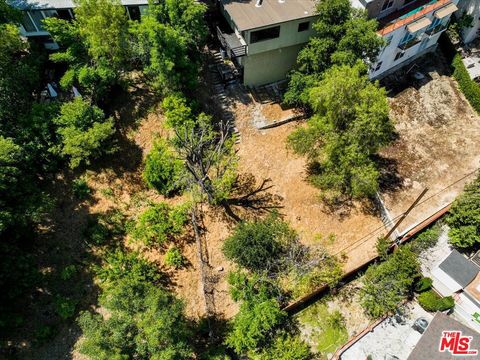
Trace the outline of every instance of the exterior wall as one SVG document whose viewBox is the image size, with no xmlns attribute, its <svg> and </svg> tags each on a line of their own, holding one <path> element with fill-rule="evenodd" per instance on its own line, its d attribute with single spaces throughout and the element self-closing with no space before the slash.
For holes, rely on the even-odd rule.
<svg viewBox="0 0 480 360">
<path fill-rule="evenodd" d="M 298 53 L 303 46 L 303 44 L 302 44 L 276 49 L 247 56 L 242 58 L 242 64 L 244 68 L 244 84 L 247 86 L 258 86 L 286 79 L 287 74 L 295 65 Z"/>
<path fill-rule="evenodd" d="M 408 0 L 393 0 L 392 6 L 382 11 L 382 8 L 386 0 L 375 0 L 367 2 L 365 7 L 368 13 L 369 17 L 374 18 L 381 18 L 388 15 L 393 12 L 408 4 L 412 2 Z"/>
<path fill-rule="evenodd" d="M 310 17 L 266 27 L 249 30 L 244 32 L 243 36 L 248 44 L 248 55 L 251 55 L 300 44 L 308 42 L 309 38 L 315 34 L 315 32 L 312 27 L 315 17 Z M 251 33 L 258 30 L 269 28 L 276 26 L 280 26 L 280 36 L 275 39 L 266 40 L 255 43 L 251 43 Z M 299 23 L 309 22 L 309 29 L 302 32 L 298 32 Z"/>
<path fill-rule="evenodd" d="M 478 37 L 480 30 L 480 2 L 477 0 L 460 0 L 459 5 L 458 3 L 459 9 L 457 12 L 457 17 L 461 16 L 465 13 L 473 17 L 473 22 L 472 27 L 463 30 L 462 35 L 462 39 L 464 43 L 468 43 L 472 41 Z"/>
<path fill-rule="evenodd" d="M 426 32 L 435 26 L 434 19 L 435 10 L 425 15 L 432 21 L 432 25 L 418 31 L 415 35 L 422 41 L 402 51 L 399 46 L 408 33 L 407 26 L 403 26 L 383 36 L 388 45 L 383 48 L 380 53 L 376 63 L 372 65 L 369 75 L 371 79 L 378 79 L 387 75 L 411 62 L 420 56 L 432 51 L 436 48 L 439 38 L 444 29 L 432 35 L 428 35 Z M 445 29 L 450 20 L 450 15 L 440 20 L 436 26 L 444 25 Z M 397 55 L 403 52 L 403 56 L 396 59 Z M 454 0 L 453 3 L 458 2 Z"/>
</svg>

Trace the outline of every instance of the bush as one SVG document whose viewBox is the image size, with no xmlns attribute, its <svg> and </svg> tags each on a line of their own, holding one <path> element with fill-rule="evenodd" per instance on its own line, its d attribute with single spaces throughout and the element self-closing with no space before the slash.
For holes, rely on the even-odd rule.
<svg viewBox="0 0 480 360">
<path fill-rule="evenodd" d="M 148 186 L 155 189 L 165 196 L 169 196 L 178 191 L 181 187 L 180 181 L 181 181 L 184 168 L 183 162 L 175 157 L 165 141 L 161 140 L 157 140 L 149 154 L 147 155 L 143 177 Z"/>
<path fill-rule="evenodd" d="M 415 290 L 417 293 L 421 293 L 431 289 L 433 282 L 432 278 L 424 277 L 420 279 L 415 286 Z"/>
<path fill-rule="evenodd" d="M 441 229 L 440 225 L 436 224 L 417 235 L 411 244 L 411 248 L 415 253 L 420 254 L 436 245 L 441 233 Z"/>
<path fill-rule="evenodd" d="M 80 200 L 83 200 L 89 197 L 91 193 L 91 190 L 85 178 L 83 177 L 82 177 L 77 179 L 73 180 L 72 185 L 72 189 L 74 196 Z"/>
<path fill-rule="evenodd" d="M 271 214 L 266 219 L 259 221 L 242 223 L 234 229 L 234 234 L 225 240 L 223 247 L 223 252 L 227 258 L 252 271 L 272 270 L 279 266 L 279 260 L 281 260 L 289 244 L 295 240 L 297 236 L 294 230 L 291 229 L 287 223 L 280 219 L 279 214 Z"/>
<path fill-rule="evenodd" d="M 420 294 L 418 297 L 419 304 L 427 311 L 434 312 L 439 311 L 443 311 L 448 310 L 454 307 L 455 303 L 454 304 L 454 299 L 450 296 L 441 298 L 437 293 L 432 290 L 430 290 Z"/>
<path fill-rule="evenodd" d="M 462 248 L 471 248 L 480 245 L 480 174 L 474 181 L 465 187 L 464 191 L 454 202 L 451 207 L 448 215 L 446 219 L 449 226 L 450 226 L 449 237 L 450 242 L 455 246 Z"/>
<path fill-rule="evenodd" d="M 452 62 L 452 66 L 454 70 L 453 75 L 457 81 L 461 90 L 473 108 L 480 114 L 480 86 L 470 78 L 470 76 L 465 66 L 462 61 L 460 54 L 456 54 Z"/>
<path fill-rule="evenodd" d="M 313 358 L 308 345 L 301 340 L 299 336 L 294 336 L 287 334 L 279 334 L 270 346 L 264 349 L 258 354 L 249 354 L 249 358 L 253 360 L 308 360 Z"/>
<path fill-rule="evenodd" d="M 55 306 L 57 314 L 63 319 L 65 320 L 70 318 L 74 316 L 76 305 L 76 301 L 72 299 L 61 296 L 57 296 L 55 300 Z"/>
<path fill-rule="evenodd" d="M 194 122 L 191 108 L 188 106 L 186 98 L 181 94 L 176 93 L 168 96 L 163 100 L 162 105 L 166 118 L 166 124 L 170 127 L 176 129 L 183 127 L 188 123 L 192 123 Z"/>
<path fill-rule="evenodd" d="M 141 214 L 134 227 L 131 234 L 134 239 L 142 241 L 146 245 L 150 246 L 155 244 L 162 245 L 174 236 L 182 234 L 187 223 L 187 206 L 181 206 L 171 207 L 165 203 L 159 203 L 153 205 L 142 214 Z"/>
<path fill-rule="evenodd" d="M 172 247 L 166 252 L 164 260 L 166 265 L 177 269 L 183 267 L 185 264 L 185 259 L 181 252 L 179 248 L 175 247 Z"/>
<path fill-rule="evenodd" d="M 387 260 L 377 265 L 370 266 L 362 278 L 363 286 L 360 293 L 361 303 L 367 314 L 372 317 L 376 318 L 381 316 L 396 309 L 398 305 L 409 293 L 414 283 L 420 272 L 420 266 L 416 254 L 411 251 L 408 247 L 403 247 L 391 254 Z"/>
<path fill-rule="evenodd" d="M 105 245 L 110 238 L 111 234 L 107 226 L 98 219 L 89 219 L 86 230 L 84 232 L 85 237 L 86 237 L 88 242 L 98 246 Z"/>
<path fill-rule="evenodd" d="M 71 168 L 76 168 L 82 163 L 89 164 L 92 159 L 97 157 L 104 153 L 110 148 L 107 144 L 107 140 L 109 140 L 115 132 L 113 118 L 106 119 L 103 111 L 96 106 L 90 104 L 88 101 L 77 98 L 74 100 L 62 105 L 59 116 L 52 121 L 58 126 L 57 132 L 61 139 L 59 152 L 68 158 Z"/>
<path fill-rule="evenodd" d="M 65 281 L 71 279 L 77 272 L 77 267 L 73 264 L 66 266 L 61 272 L 60 274 L 60 278 Z"/>
</svg>

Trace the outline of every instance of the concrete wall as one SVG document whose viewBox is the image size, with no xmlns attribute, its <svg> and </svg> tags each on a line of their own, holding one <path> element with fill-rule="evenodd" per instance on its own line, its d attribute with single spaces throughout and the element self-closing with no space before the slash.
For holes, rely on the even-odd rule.
<svg viewBox="0 0 480 360">
<path fill-rule="evenodd" d="M 309 38 L 315 34 L 312 25 L 316 17 L 311 17 L 278 24 L 276 26 L 280 26 L 280 36 L 275 39 L 266 40 L 251 44 L 250 34 L 255 31 L 275 26 L 272 26 L 265 27 L 249 30 L 244 32 L 245 39 L 248 44 L 248 54 L 251 55 L 291 46 L 301 44 L 308 42 Z M 298 28 L 299 24 L 305 22 L 309 22 L 309 29 L 306 31 L 298 32 Z"/>
<path fill-rule="evenodd" d="M 458 19 L 464 13 L 471 15 L 473 18 L 473 22 L 472 27 L 463 30 L 462 34 L 462 38 L 465 43 L 469 43 L 478 37 L 478 33 L 480 30 L 480 1 L 476 0 L 460 0 L 458 5 L 459 9 L 456 15 Z"/>
<path fill-rule="evenodd" d="M 386 0 L 374 0 L 368 3 L 367 2 L 366 8 L 368 12 L 369 17 L 372 18 L 381 18 L 399 9 L 409 3 L 408 0 L 394 0 L 392 6 L 387 9 L 383 11 L 381 10 Z"/>
<path fill-rule="evenodd" d="M 287 74 L 295 65 L 298 53 L 304 44 L 299 44 L 293 46 L 281 48 L 246 56 L 242 58 L 242 64 L 244 67 L 244 84 L 248 86 L 258 86 L 286 79 Z"/>
</svg>

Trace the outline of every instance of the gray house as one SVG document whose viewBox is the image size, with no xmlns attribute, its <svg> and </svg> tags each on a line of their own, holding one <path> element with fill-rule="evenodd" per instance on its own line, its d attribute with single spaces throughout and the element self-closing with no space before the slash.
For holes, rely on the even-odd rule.
<svg viewBox="0 0 480 360">
<path fill-rule="evenodd" d="M 230 26 L 229 31 L 217 29 L 218 35 L 229 57 L 243 70 L 244 84 L 248 86 L 256 86 L 284 80 L 287 74 L 293 67 L 296 61 L 299 50 L 305 45 L 314 33 L 312 26 L 315 19 L 316 2 L 313 0 L 220 0 L 221 11 Z"/>
</svg>

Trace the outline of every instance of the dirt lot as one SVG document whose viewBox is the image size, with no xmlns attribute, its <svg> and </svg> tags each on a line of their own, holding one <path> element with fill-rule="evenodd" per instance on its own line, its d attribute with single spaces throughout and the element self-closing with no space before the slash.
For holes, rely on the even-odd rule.
<svg viewBox="0 0 480 360">
<path fill-rule="evenodd" d="M 399 187 L 393 191 L 385 191 L 382 195 L 393 218 L 407 209 L 424 188 L 430 189 L 420 204 L 407 218 L 400 227 L 400 232 L 412 225 L 424 219 L 455 198 L 463 188 L 466 182 L 471 181 L 474 175 L 463 177 L 479 167 L 480 157 L 480 118 L 471 107 L 458 88 L 456 82 L 449 77 L 441 74 L 427 66 L 421 70 L 428 74 L 428 78 L 416 87 L 410 87 L 390 99 L 391 115 L 399 135 L 398 139 L 381 154 L 396 166 L 396 175 Z"/>
</svg>

